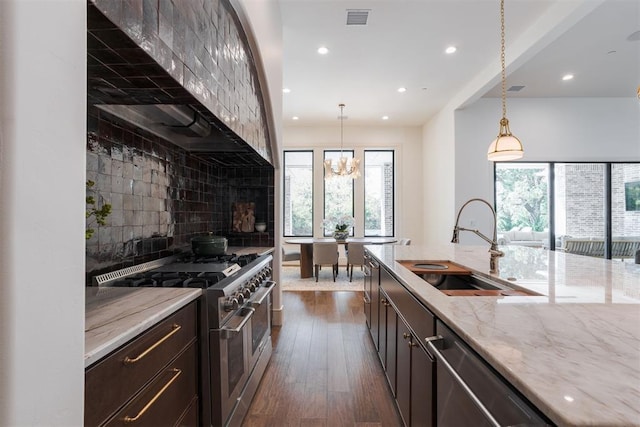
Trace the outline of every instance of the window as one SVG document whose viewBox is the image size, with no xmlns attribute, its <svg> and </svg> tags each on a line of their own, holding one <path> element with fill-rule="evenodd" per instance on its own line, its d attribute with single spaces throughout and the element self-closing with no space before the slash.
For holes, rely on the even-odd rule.
<svg viewBox="0 0 640 427">
<path fill-rule="evenodd" d="M 497 163 L 495 169 L 495 181 L 497 224 L 498 231 L 504 242 L 512 242 L 528 246 L 549 247 L 549 205 L 548 182 L 549 168 L 548 164 L 504 163 Z"/>
<path fill-rule="evenodd" d="M 495 193 L 498 224 L 498 235 L 500 243 L 536 246 L 536 240 L 554 238 L 541 246 L 577 254 L 634 262 L 635 253 L 640 247 L 640 163 L 554 163 L 505 163 L 495 163 Z"/>
<path fill-rule="evenodd" d="M 635 250 L 640 250 L 640 163 L 627 163 L 623 164 L 612 164 L 611 177 L 611 207 L 612 237 L 612 258 L 628 259 L 632 262 L 635 258 Z"/>
<path fill-rule="evenodd" d="M 386 237 L 394 235 L 394 152 L 391 150 L 365 150 L 364 163 L 364 236 L 379 236 Z"/>
<path fill-rule="evenodd" d="M 338 218 L 346 216 L 354 217 L 354 180 L 347 177 L 335 177 L 324 181 L 324 218 Z M 342 155 L 348 159 L 353 158 L 353 151 L 346 150 L 342 151 L 338 150 L 328 150 L 324 152 L 324 160 L 331 159 L 334 166 Z M 325 229 L 323 232 L 325 236 L 330 236 L 333 231 Z M 354 233 L 352 228 L 350 235 Z"/>
<path fill-rule="evenodd" d="M 313 236 L 313 151 L 284 151 L 284 182 L 283 197 L 284 205 L 283 209 L 284 223 L 283 231 L 285 236 Z"/>
<path fill-rule="evenodd" d="M 606 165 L 602 163 L 558 163 L 554 165 L 555 185 L 555 230 L 557 238 L 558 247 L 571 252 L 575 251 L 586 255 L 604 257 L 604 239 L 606 231 L 606 210 L 605 203 L 606 197 L 605 176 Z"/>
</svg>

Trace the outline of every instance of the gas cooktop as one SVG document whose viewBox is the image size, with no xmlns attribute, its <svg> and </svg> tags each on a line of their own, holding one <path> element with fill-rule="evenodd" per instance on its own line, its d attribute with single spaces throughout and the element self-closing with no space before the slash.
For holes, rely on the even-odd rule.
<svg viewBox="0 0 640 427">
<path fill-rule="evenodd" d="M 99 285 L 108 285 L 116 287 L 178 287 L 207 288 L 232 275 L 258 258 L 258 254 L 247 254 L 243 255 L 229 254 L 213 257 L 198 257 L 191 253 L 187 253 L 151 262 L 98 276 L 93 281 Z"/>
</svg>

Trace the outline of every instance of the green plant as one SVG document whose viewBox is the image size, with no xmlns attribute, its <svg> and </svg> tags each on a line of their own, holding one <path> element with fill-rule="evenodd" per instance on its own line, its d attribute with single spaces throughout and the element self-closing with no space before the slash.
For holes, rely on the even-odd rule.
<svg viewBox="0 0 640 427">
<path fill-rule="evenodd" d="M 343 216 L 338 218 L 325 218 L 322 223 L 324 228 L 327 230 L 332 230 L 342 232 L 347 232 L 348 228 L 353 226 L 355 222 L 353 217 L 347 216 Z"/>
<path fill-rule="evenodd" d="M 95 229 L 89 226 L 89 222 L 92 217 L 99 226 L 106 225 L 106 218 L 111 212 L 112 204 L 104 203 L 101 208 L 96 208 L 96 201 L 94 196 L 89 195 L 85 197 L 87 206 L 86 211 L 87 227 L 85 233 L 85 237 L 87 240 L 91 238 L 95 232 Z M 92 189 L 96 183 L 91 180 L 86 180 L 86 189 Z"/>
</svg>

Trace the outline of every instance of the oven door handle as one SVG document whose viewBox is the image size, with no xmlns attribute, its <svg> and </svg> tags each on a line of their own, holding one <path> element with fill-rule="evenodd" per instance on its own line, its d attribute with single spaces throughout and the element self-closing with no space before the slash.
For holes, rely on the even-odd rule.
<svg viewBox="0 0 640 427">
<path fill-rule="evenodd" d="M 243 307 L 242 311 L 243 310 L 246 310 L 250 312 L 247 315 L 243 316 L 243 320 L 241 321 L 239 325 L 234 328 L 223 326 L 219 331 L 223 331 L 228 334 L 231 333 L 239 333 L 246 324 L 251 318 L 252 317 L 254 312 L 255 312 L 255 309 L 251 307 Z"/>
<path fill-rule="evenodd" d="M 264 291 L 259 299 L 254 301 L 250 301 L 252 307 L 259 307 L 273 290 L 277 284 L 275 281 L 267 281 L 269 284 L 265 291 Z M 265 288 L 264 286 L 263 289 Z"/>
</svg>

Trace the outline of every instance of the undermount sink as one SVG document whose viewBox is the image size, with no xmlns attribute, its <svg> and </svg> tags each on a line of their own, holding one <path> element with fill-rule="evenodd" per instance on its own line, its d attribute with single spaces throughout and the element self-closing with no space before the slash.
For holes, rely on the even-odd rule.
<svg viewBox="0 0 640 427">
<path fill-rule="evenodd" d="M 473 274 L 470 270 L 449 261 L 435 260 L 426 260 L 414 261 L 404 260 L 399 262 L 415 274 L 445 294 L 451 296 L 534 296 L 539 294 L 523 289 L 515 289 L 485 278 L 481 278 Z"/>
</svg>

